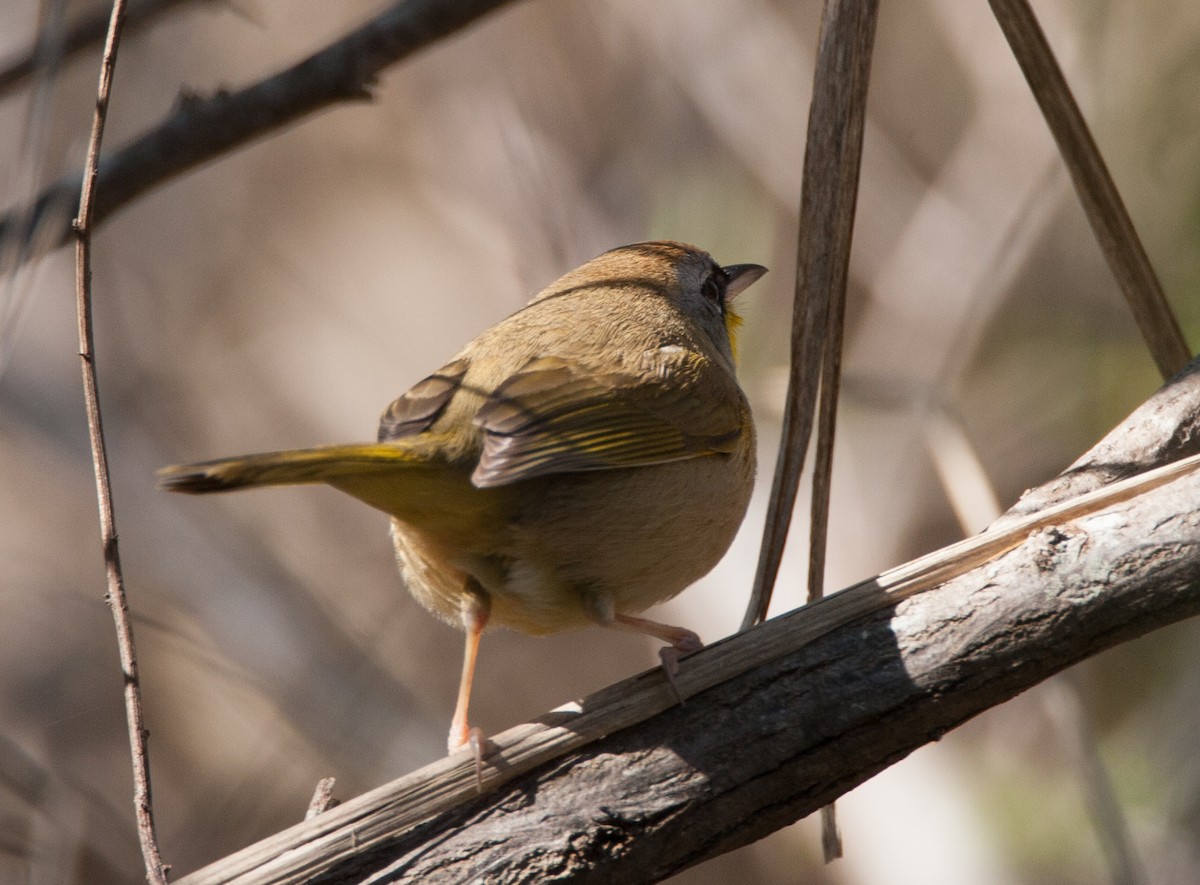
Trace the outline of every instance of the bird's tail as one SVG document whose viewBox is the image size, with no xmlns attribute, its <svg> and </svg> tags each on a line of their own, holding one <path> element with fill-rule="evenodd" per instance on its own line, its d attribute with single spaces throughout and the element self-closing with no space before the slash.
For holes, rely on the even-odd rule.
<svg viewBox="0 0 1200 885">
<path fill-rule="evenodd" d="M 400 470 L 420 465 L 421 459 L 411 450 L 394 444 L 367 443 L 338 445 L 264 453 L 163 468 L 158 473 L 159 487 L 171 491 L 194 494 L 228 491 L 251 487 L 321 483 L 340 484 L 338 480 L 352 480 L 355 476 Z"/>
</svg>

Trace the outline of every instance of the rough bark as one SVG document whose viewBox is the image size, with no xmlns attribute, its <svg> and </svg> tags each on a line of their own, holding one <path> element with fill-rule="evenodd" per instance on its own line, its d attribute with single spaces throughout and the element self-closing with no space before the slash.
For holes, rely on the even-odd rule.
<svg viewBox="0 0 1200 885">
<path fill-rule="evenodd" d="M 449 758 L 270 838 L 182 880 L 186 883 L 458 881 L 486 874 L 487 881 L 651 881 L 747 843 L 806 815 L 949 729 L 1102 649 L 1200 612 L 1200 459 L 1193 458 L 1078 498 L 1018 524 L 992 546 L 981 536 L 725 640 L 685 660 L 679 677 L 688 703 L 675 706 L 658 672 L 644 674 L 498 737 L 485 765 L 485 794 L 473 797 L 474 771 L 470 758 Z"/>
</svg>

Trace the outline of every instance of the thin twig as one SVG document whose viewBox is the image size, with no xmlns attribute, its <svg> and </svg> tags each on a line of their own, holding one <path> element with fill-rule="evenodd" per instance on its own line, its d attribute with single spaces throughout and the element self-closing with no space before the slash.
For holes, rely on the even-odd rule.
<svg viewBox="0 0 1200 885">
<path fill-rule="evenodd" d="M 166 121 L 104 159 L 100 172 L 98 199 L 92 215 L 97 225 L 128 202 L 184 172 L 333 104 L 368 99 L 379 73 L 513 0 L 402 0 L 347 35 L 279 73 L 235 91 L 222 90 L 209 97 L 184 96 Z M 22 207 L 0 218 L 0 243 L 11 237 L 29 238 L 43 225 L 57 225 L 56 207 L 77 201 L 81 182 L 72 174 L 47 187 L 34 202 L 32 209 Z M 70 231 L 61 230 L 61 242 L 66 242 Z"/>
<path fill-rule="evenodd" d="M 830 506 L 832 487 L 832 469 L 844 328 L 845 285 L 831 293 L 831 304 L 829 312 L 829 333 L 826 340 L 817 421 L 817 444 L 810 514 L 810 540 L 808 570 L 807 604 L 814 603 L 823 597 Z M 822 853 L 826 864 L 844 855 L 843 843 L 837 821 L 835 805 L 831 803 L 821 809 L 820 820 Z"/>
<path fill-rule="evenodd" d="M 1165 379 L 1186 366 L 1192 355 L 1124 204 L 1049 45 L 1027 0 L 989 0 L 991 7 L 1028 82 L 1062 154 L 1099 245 L 1131 309 L 1152 356 Z"/>
<path fill-rule="evenodd" d="M 828 306 L 825 328 L 819 337 L 824 350 L 820 378 L 820 400 L 817 423 L 817 449 L 814 467 L 807 599 L 810 603 L 823 596 L 826 545 L 831 494 L 832 462 L 842 361 L 848 268 L 857 195 L 870 68 L 877 15 L 877 3 L 865 3 L 857 10 L 859 17 L 847 34 L 853 39 L 852 52 L 847 53 L 850 70 L 835 72 L 848 78 L 845 110 L 847 133 L 850 138 L 838 165 L 821 169 L 831 178 L 822 187 L 839 196 L 841 201 L 839 222 L 836 230 L 838 258 L 830 263 L 830 276 L 826 290 Z M 826 15 L 838 14 L 831 6 L 826 7 Z M 814 296 L 811 285 L 805 297 Z M 822 72 L 818 63 L 818 84 Z"/>
<path fill-rule="evenodd" d="M 99 160 L 120 36 L 125 17 L 125 0 L 114 0 L 105 45 L 91 135 L 88 149 L 78 215 L 74 223 L 76 238 L 76 285 L 79 344 L 89 432 L 96 482 L 102 540 L 108 588 L 107 599 L 115 621 L 120 659 L 124 678 L 124 694 L 133 768 L 135 816 L 148 881 L 155 885 L 166 885 L 166 874 L 158 848 L 153 819 L 146 730 L 144 722 L 137 663 L 129 610 L 124 589 L 95 368 L 91 281 L 91 236 Z"/>
</svg>

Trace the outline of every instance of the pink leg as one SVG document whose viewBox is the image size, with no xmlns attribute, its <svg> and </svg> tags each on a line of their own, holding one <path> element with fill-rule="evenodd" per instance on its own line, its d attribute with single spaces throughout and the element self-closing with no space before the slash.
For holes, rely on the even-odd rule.
<svg viewBox="0 0 1200 885">
<path fill-rule="evenodd" d="M 456 705 L 447 742 L 448 752 L 452 754 L 469 745 L 474 753 L 478 785 L 482 791 L 482 757 L 485 740 L 482 729 L 469 727 L 468 708 L 480 641 L 488 619 L 489 607 L 487 597 L 476 593 L 468 593 L 463 603 L 463 622 L 466 633 L 463 665 Z"/>
</svg>

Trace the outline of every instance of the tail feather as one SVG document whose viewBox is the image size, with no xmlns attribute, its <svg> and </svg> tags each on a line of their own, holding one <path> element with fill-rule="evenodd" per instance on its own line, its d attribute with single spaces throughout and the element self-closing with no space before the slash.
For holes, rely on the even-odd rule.
<svg viewBox="0 0 1200 885">
<path fill-rule="evenodd" d="M 327 446 L 314 448 L 272 452 L 163 468 L 158 473 L 159 487 L 171 491 L 193 494 L 230 491 L 249 487 L 325 483 L 340 477 L 411 467 L 420 460 L 408 449 L 392 444 L 371 443 Z"/>
</svg>

